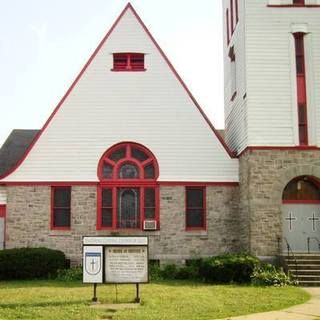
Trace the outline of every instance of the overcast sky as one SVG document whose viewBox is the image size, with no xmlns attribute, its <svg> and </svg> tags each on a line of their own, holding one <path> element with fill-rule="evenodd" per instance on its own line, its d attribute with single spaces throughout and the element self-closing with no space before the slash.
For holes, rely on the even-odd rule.
<svg viewBox="0 0 320 320">
<path fill-rule="evenodd" d="M 0 0 L 0 96 L 1 100 L 0 125 L 0 147 L 13 129 L 40 129 L 97 46 L 128 2 L 123 0 Z M 222 9 L 220 0 L 132 0 L 131 3 L 189 88 L 192 93 L 216 128 L 223 128 L 223 111 Z"/>
</svg>

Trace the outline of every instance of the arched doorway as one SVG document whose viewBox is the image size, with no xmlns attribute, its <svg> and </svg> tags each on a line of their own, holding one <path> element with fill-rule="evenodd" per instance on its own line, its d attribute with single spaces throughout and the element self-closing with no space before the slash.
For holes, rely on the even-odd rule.
<svg viewBox="0 0 320 320">
<path fill-rule="evenodd" d="M 300 252 L 320 252 L 320 187 L 319 180 L 313 177 L 307 176 L 301 176 L 295 178 L 288 183 L 283 191 L 282 200 L 282 229 L 284 240 L 284 248 L 285 250 L 288 243 L 293 251 Z"/>
</svg>

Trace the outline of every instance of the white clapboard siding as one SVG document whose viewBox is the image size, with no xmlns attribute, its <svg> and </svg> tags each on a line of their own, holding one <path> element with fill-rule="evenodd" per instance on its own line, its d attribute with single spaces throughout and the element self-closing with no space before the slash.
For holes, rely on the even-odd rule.
<svg viewBox="0 0 320 320">
<path fill-rule="evenodd" d="M 320 146 L 320 111 L 319 107 L 320 103 L 319 91 L 320 85 L 320 8 L 273 8 L 267 7 L 264 1 L 248 0 L 246 4 L 246 49 L 247 71 L 248 105 L 248 139 L 249 145 L 268 146 L 293 146 L 298 145 L 298 129 L 295 72 L 294 46 L 292 32 L 294 25 L 306 25 L 308 33 L 305 40 L 307 85 L 308 103 L 309 144 Z"/>
<path fill-rule="evenodd" d="M 223 4 L 224 28 L 224 68 L 225 72 L 224 76 L 225 104 L 225 138 L 228 145 L 232 150 L 238 153 L 246 147 L 248 143 L 247 130 L 247 107 L 246 94 L 247 90 L 246 85 L 246 75 L 245 46 L 245 20 L 244 11 L 245 13 L 244 1 L 238 1 L 238 5 L 239 19 L 238 23 L 234 22 L 235 28 L 229 44 L 227 44 L 226 17 L 226 13 L 227 7 L 230 13 L 230 0 L 224 0 Z M 231 81 L 231 76 L 229 52 L 231 47 L 234 47 L 236 63 L 236 88 L 237 94 L 233 102 L 231 99 L 233 93 L 230 89 Z M 234 12 L 234 21 L 236 20 L 236 16 Z"/>
<path fill-rule="evenodd" d="M 0 205 L 6 204 L 7 202 L 7 198 L 6 187 L 2 186 L 0 186 Z"/>
<path fill-rule="evenodd" d="M 97 181 L 97 166 L 100 158 L 107 149 L 118 142 L 131 141 L 144 145 L 152 151 L 158 160 L 160 171 L 159 181 L 215 181 L 238 182 L 238 160 L 231 158 L 170 68 L 152 40 L 148 35 L 132 10 L 129 6 L 86 70 L 40 137 L 22 164 L 4 180 L 9 182 L 26 181 Z M 145 60 L 146 72 L 110 72 L 113 65 L 112 56 L 113 52 L 146 52 Z"/>
<path fill-rule="evenodd" d="M 297 104 L 294 41 L 292 32 L 301 29 L 308 30 L 305 39 L 306 67 L 308 125 L 309 144 L 320 146 L 320 79 L 320 8 L 302 8 L 268 7 L 267 4 L 292 4 L 292 2 L 268 1 L 247 0 L 239 2 L 239 23 L 234 34 L 231 39 L 230 46 L 234 45 L 236 54 L 237 68 L 237 87 L 241 93 L 233 102 L 229 102 L 229 91 L 230 81 L 229 76 L 230 60 L 228 56 L 228 47 L 224 49 L 225 77 L 225 108 L 226 140 L 230 148 L 238 153 L 250 146 L 295 146 L 299 144 L 298 133 Z M 230 5 L 230 0 L 224 0 L 224 18 L 225 20 L 225 11 Z M 320 4 L 315 0 L 311 0 L 306 4 Z M 226 40 L 226 29 L 224 35 Z M 226 24 L 224 20 L 224 29 Z M 239 101 L 240 97 L 243 101 Z"/>
</svg>

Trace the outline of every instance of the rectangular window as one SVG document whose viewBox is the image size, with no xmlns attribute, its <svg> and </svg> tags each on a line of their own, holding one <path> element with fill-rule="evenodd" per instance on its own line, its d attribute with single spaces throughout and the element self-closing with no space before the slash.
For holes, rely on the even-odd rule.
<svg viewBox="0 0 320 320">
<path fill-rule="evenodd" d="M 238 23 L 239 19 L 239 15 L 238 4 L 238 0 L 235 0 L 235 4 L 236 14 L 236 23 Z"/>
<path fill-rule="evenodd" d="M 71 223 L 71 187 L 52 187 L 52 217 L 51 221 L 52 229 L 70 229 Z"/>
<path fill-rule="evenodd" d="M 229 51 L 230 65 L 230 100 L 232 101 L 236 98 L 237 92 L 236 70 L 236 58 L 234 50 L 234 46 L 232 46 Z"/>
<path fill-rule="evenodd" d="M 149 219 L 154 220 L 155 218 L 156 207 L 155 194 L 155 189 L 153 188 L 145 188 L 144 193 L 144 219 L 148 220 Z"/>
<path fill-rule="evenodd" d="M 296 5 L 304 5 L 305 3 L 305 1 L 303 0 L 293 0 L 293 4 Z"/>
<path fill-rule="evenodd" d="M 234 19 L 233 4 L 233 0 L 230 0 L 230 12 L 231 18 L 230 16 L 231 28 L 231 34 L 233 34 L 234 30 Z"/>
<path fill-rule="evenodd" d="M 297 97 L 298 119 L 299 143 L 301 145 L 308 145 L 308 133 L 307 110 L 307 104 L 306 83 L 305 64 L 304 41 L 304 35 L 305 34 L 301 33 L 294 34 L 295 46 L 296 70 Z"/>
<path fill-rule="evenodd" d="M 227 44 L 228 46 L 230 41 L 230 37 L 229 22 L 229 11 L 227 8 L 226 13 L 226 26 L 227 40 Z"/>
<path fill-rule="evenodd" d="M 104 188 L 103 190 L 102 188 L 102 193 L 101 197 L 102 197 L 101 201 L 102 205 L 101 207 L 102 213 L 102 226 L 105 227 L 110 227 L 111 229 L 113 220 L 112 218 L 113 216 L 113 208 L 112 193 L 112 189 L 107 188 L 109 189 Z"/>
<path fill-rule="evenodd" d="M 145 71 L 144 64 L 144 54 L 142 53 L 114 53 L 113 56 L 113 67 L 112 71 Z"/>
<path fill-rule="evenodd" d="M 205 201 L 205 188 L 193 187 L 187 187 L 186 190 L 186 229 L 206 229 Z"/>
</svg>

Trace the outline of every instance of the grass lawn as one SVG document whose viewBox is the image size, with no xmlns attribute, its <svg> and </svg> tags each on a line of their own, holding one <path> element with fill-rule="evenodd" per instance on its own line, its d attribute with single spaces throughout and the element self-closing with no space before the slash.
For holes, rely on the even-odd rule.
<svg viewBox="0 0 320 320">
<path fill-rule="evenodd" d="M 168 281 L 142 285 L 140 289 L 142 302 L 138 308 L 118 311 L 114 314 L 110 311 L 90 308 L 92 293 L 92 286 L 73 283 L 64 283 L 53 281 L 17 281 L 13 282 L 0 282 L 0 320 L 23 319 L 72 320 L 110 319 L 111 314 L 113 320 L 186 320 L 209 320 L 250 313 L 281 309 L 296 304 L 302 303 L 309 298 L 308 294 L 299 288 L 291 287 L 278 288 L 268 287 L 235 286 L 231 285 L 218 286 L 177 281 Z M 100 285 L 98 289 L 98 298 L 103 303 L 116 303 L 116 290 L 114 285 Z M 135 285 L 118 285 L 118 302 L 129 303 L 135 298 Z"/>
</svg>

